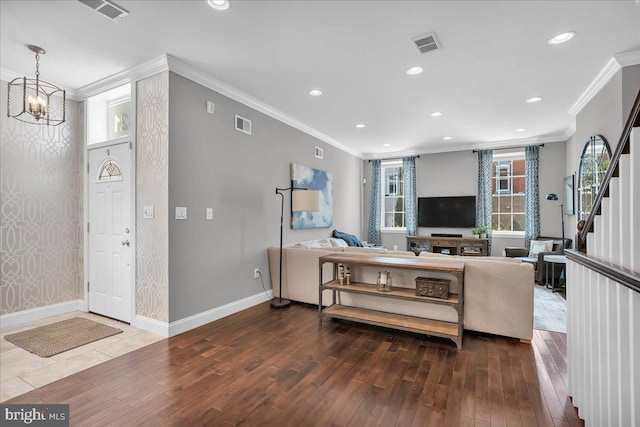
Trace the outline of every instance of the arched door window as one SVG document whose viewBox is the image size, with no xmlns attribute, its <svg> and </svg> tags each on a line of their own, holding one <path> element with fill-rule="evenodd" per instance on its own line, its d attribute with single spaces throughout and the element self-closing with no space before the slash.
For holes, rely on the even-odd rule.
<svg viewBox="0 0 640 427">
<path fill-rule="evenodd" d="M 98 182 L 102 182 L 119 181 L 123 179 L 120 168 L 114 159 L 107 159 L 103 164 L 98 175 Z"/>
<path fill-rule="evenodd" d="M 611 156 L 611 151 L 609 145 L 604 137 L 600 135 L 596 135 L 590 137 L 586 143 L 583 150 L 580 162 L 578 180 L 578 220 L 585 219 L 588 217 L 592 206 L 610 162 Z"/>
</svg>

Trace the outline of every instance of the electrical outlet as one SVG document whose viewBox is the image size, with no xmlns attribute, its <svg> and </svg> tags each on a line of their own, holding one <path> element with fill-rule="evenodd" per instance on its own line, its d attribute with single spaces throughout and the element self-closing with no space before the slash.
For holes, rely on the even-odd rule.
<svg viewBox="0 0 640 427">
<path fill-rule="evenodd" d="M 254 278 L 259 278 L 260 276 L 260 272 L 259 268 L 255 268 L 254 271 Z"/>
</svg>

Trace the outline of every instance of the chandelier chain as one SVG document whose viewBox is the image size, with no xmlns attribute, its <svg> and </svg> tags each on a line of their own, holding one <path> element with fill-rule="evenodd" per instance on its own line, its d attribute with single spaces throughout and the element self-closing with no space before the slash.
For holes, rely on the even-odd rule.
<svg viewBox="0 0 640 427">
<path fill-rule="evenodd" d="M 36 52 L 36 56 L 35 54 L 36 60 L 36 78 L 38 79 L 40 73 L 39 72 L 39 53 Z"/>
</svg>

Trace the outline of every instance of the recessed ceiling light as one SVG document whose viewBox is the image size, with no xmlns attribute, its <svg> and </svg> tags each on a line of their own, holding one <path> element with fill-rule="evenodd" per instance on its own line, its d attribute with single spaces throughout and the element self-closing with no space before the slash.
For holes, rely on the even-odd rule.
<svg viewBox="0 0 640 427">
<path fill-rule="evenodd" d="M 357 128 L 362 128 L 366 127 L 366 125 L 361 123 L 357 124 L 354 126 Z"/>
<path fill-rule="evenodd" d="M 526 130 L 526 128 L 519 128 L 514 130 L 516 131 L 514 132 L 525 132 Z"/>
<path fill-rule="evenodd" d="M 453 138 L 450 136 L 447 136 L 443 137 L 443 140 L 450 140 Z"/>
<path fill-rule="evenodd" d="M 230 4 L 229 0 L 207 0 L 208 5 L 212 8 L 218 10 L 225 10 L 229 8 Z"/>
<path fill-rule="evenodd" d="M 392 145 L 388 143 L 386 143 L 382 145 L 384 146 L 382 147 L 389 147 Z"/>
<path fill-rule="evenodd" d="M 442 112 L 434 112 L 430 114 L 432 118 L 433 117 L 437 117 L 442 116 Z"/>
<path fill-rule="evenodd" d="M 554 45 L 564 43 L 572 39 L 576 34 L 574 31 L 567 31 L 569 32 L 564 32 L 556 35 L 549 40 L 548 43 L 552 45 Z"/>
<path fill-rule="evenodd" d="M 320 96 L 322 93 L 322 91 L 318 89 L 313 89 L 309 91 L 309 94 L 313 96 Z"/>
<path fill-rule="evenodd" d="M 535 103 L 539 102 L 544 98 L 540 96 L 535 96 L 530 98 L 529 98 L 524 101 L 527 103 Z"/>
<path fill-rule="evenodd" d="M 414 66 L 407 69 L 406 72 L 409 75 L 417 75 L 423 72 L 423 67 L 418 66 Z"/>
</svg>

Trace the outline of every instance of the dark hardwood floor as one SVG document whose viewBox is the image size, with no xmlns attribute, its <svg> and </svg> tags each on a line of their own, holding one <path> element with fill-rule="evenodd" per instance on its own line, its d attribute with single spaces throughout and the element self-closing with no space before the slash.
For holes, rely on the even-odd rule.
<svg viewBox="0 0 640 427">
<path fill-rule="evenodd" d="M 461 352 L 450 341 L 345 322 L 326 321 L 318 325 L 316 307 L 295 304 L 284 310 L 273 310 L 265 303 L 175 337 L 161 341 L 30 392 L 4 403 L 69 403 L 72 426 L 97 425 L 124 426 L 130 425 L 227 426 L 233 425 L 300 426 L 343 425 L 364 426 L 376 425 L 479 426 L 583 426 L 567 395 L 566 334 L 536 331 L 531 345 L 504 338 L 466 334 Z"/>
</svg>

